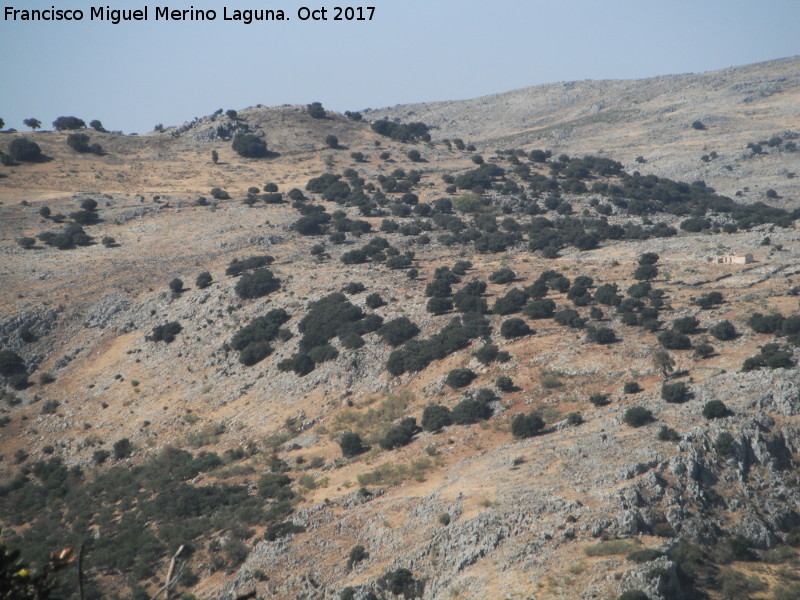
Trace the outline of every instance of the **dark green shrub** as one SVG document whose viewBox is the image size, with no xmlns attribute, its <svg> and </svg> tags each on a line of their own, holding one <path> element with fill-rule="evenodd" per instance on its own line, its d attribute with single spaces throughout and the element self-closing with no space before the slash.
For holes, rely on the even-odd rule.
<svg viewBox="0 0 800 600">
<path fill-rule="evenodd" d="M 713 400 L 706 403 L 703 408 L 702 414 L 707 419 L 711 419 L 722 418 L 728 416 L 730 412 L 724 402 L 717 400 Z"/>
<path fill-rule="evenodd" d="M 320 102 L 313 102 L 307 105 L 306 109 L 309 116 L 316 119 L 326 119 L 327 115 L 325 110 Z"/>
<path fill-rule="evenodd" d="M 354 295 L 363 292 L 366 288 L 363 283 L 357 282 L 350 282 L 342 288 L 343 292 L 350 295 Z"/>
<path fill-rule="evenodd" d="M 73 116 L 59 116 L 52 124 L 55 129 L 59 131 L 66 130 L 73 130 L 85 128 L 87 124 L 83 120 Z"/>
<path fill-rule="evenodd" d="M 151 334 L 148 339 L 152 341 L 163 341 L 166 343 L 170 343 L 175 340 L 175 336 L 182 331 L 182 326 L 177 322 L 169 322 L 164 324 L 154 327 Z"/>
<path fill-rule="evenodd" d="M 413 440 L 413 436 L 421 430 L 417 425 L 416 418 L 408 417 L 403 419 L 398 423 L 391 426 L 387 431 L 379 443 L 383 449 L 390 450 L 407 445 Z"/>
<path fill-rule="evenodd" d="M 477 350 L 475 351 L 474 355 L 482 364 L 487 365 L 491 363 L 497 359 L 499 352 L 498 346 L 488 343 L 486 343 Z"/>
<path fill-rule="evenodd" d="M 592 327 L 587 330 L 587 339 L 592 342 L 602 345 L 605 345 L 615 343 L 617 340 L 615 333 L 612 329 L 605 327 L 596 328 Z"/>
<path fill-rule="evenodd" d="M 577 426 L 583 423 L 583 418 L 580 412 L 572 412 L 567 415 L 566 420 L 568 424 L 573 426 Z"/>
<path fill-rule="evenodd" d="M 637 268 L 634 272 L 633 277 L 638 280 L 643 280 L 648 281 L 656 278 L 658 274 L 658 269 L 656 266 L 649 264 L 645 264 L 637 267 Z"/>
<path fill-rule="evenodd" d="M 662 383 L 661 396 L 667 403 L 683 403 L 689 400 L 691 394 L 687 385 L 685 382 L 677 382 L 673 383 Z"/>
<path fill-rule="evenodd" d="M 428 300 L 426 306 L 426 310 L 435 315 L 441 315 L 451 311 L 453 308 L 453 302 L 449 298 L 433 297 Z"/>
<path fill-rule="evenodd" d="M 586 322 L 585 319 L 581 318 L 578 312 L 573 309 L 562 309 L 554 314 L 554 319 L 558 324 L 578 329 L 584 328 Z"/>
<path fill-rule="evenodd" d="M 532 334 L 533 332 L 524 320 L 517 318 L 509 318 L 501 324 L 500 332 L 503 337 L 508 339 L 512 339 Z"/>
<path fill-rule="evenodd" d="M 260 268 L 245 274 L 238 280 L 234 289 L 239 297 L 245 299 L 249 299 L 262 297 L 280 289 L 280 281 L 274 277 L 272 271 L 266 268 Z"/>
<path fill-rule="evenodd" d="M 660 344 L 667 349 L 677 350 L 690 349 L 691 347 L 691 340 L 685 334 L 671 330 L 666 330 L 658 334 L 657 338 Z"/>
<path fill-rule="evenodd" d="M 21 247 L 25 249 L 29 249 L 33 247 L 36 242 L 35 238 L 25 236 L 16 239 L 17 244 Z"/>
<path fill-rule="evenodd" d="M 362 440 L 359 434 L 351 432 L 347 432 L 342 434 L 339 440 L 339 445 L 344 457 L 354 457 L 366 451 L 367 449 L 363 444 Z"/>
<path fill-rule="evenodd" d="M 123 438 L 114 443 L 113 448 L 113 453 L 115 458 L 119 460 L 120 459 L 125 458 L 131 455 L 133 449 L 130 440 L 127 438 Z"/>
<path fill-rule="evenodd" d="M 694 350 L 695 355 L 697 358 L 704 359 L 711 357 L 714 353 L 715 350 L 713 346 L 703 339 L 701 342 L 695 345 Z"/>
<path fill-rule="evenodd" d="M 443 279 L 437 278 L 426 285 L 425 294 L 426 296 L 436 298 L 444 298 L 452 295 L 452 288 L 449 282 Z"/>
<path fill-rule="evenodd" d="M 517 414 L 512 421 L 511 428 L 512 433 L 515 438 L 527 438 L 532 437 L 539 433 L 544 427 L 544 422 L 540 416 L 533 413 L 527 415 L 521 414 Z"/>
<path fill-rule="evenodd" d="M 493 308 L 494 312 L 499 315 L 506 315 L 515 313 L 519 311 L 525 306 L 529 299 L 529 295 L 524 291 L 517 288 L 513 288 L 504 296 L 497 299 Z"/>
<path fill-rule="evenodd" d="M 641 564 L 655 560 L 663 556 L 663 552 L 660 551 L 653 548 L 647 548 L 645 549 L 633 551 L 627 555 L 626 559 L 636 563 Z"/>
<path fill-rule="evenodd" d="M 629 381 L 624 384 L 623 389 L 624 394 L 634 394 L 643 390 L 638 383 L 634 381 Z"/>
<path fill-rule="evenodd" d="M 627 409 L 623 416 L 623 421 L 628 425 L 632 427 L 640 427 L 649 423 L 653 420 L 653 416 L 650 410 L 640 406 L 635 406 Z"/>
<path fill-rule="evenodd" d="M 792 355 L 792 351 L 781 349 L 778 344 L 770 343 L 760 347 L 760 353 L 752 357 L 746 358 L 741 369 L 745 371 L 757 370 L 765 367 L 773 369 L 776 368 L 788 368 L 793 366 Z"/>
<path fill-rule="evenodd" d="M 383 306 L 387 304 L 378 293 L 373 293 L 368 295 L 365 299 L 365 303 L 367 307 L 374 310 Z"/>
<path fill-rule="evenodd" d="M 710 309 L 723 303 L 724 302 L 724 298 L 720 292 L 713 291 L 702 295 L 695 300 L 694 304 L 698 306 L 702 309 Z"/>
<path fill-rule="evenodd" d="M 721 341 L 727 341 L 737 338 L 737 333 L 735 327 L 729 320 L 723 320 L 710 328 L 709 333 L 715 338 Z"/>
<path fill-rule="evenodd" d="M 270 524 L 265 531 L 264 538 L 268 541 L 274 541 L 278 539 L 286 537 L 293 534 L 306 532 L 306 530 L 304 526 L 296 524 L 291 521 L 283 521 L 285 522 L 274 523 Z"/>
<path fill-rule="evenodd" d="M 347 562 L 346 567 L 349 571 L 355 565 L 369 557 L 369 553 L 368 553 L 363 545 L 355 545 L 349 553 Z"/>
<path fill-rule="evenodd" d="M 476 378 L 476 374 L 469 368 L 465 368 L 461 369 L 454 369 L 449 372 L 446 378 L 446 384 L 452 388 L 456 389 L 464 387 L 468 385 Z"/>
<path fill-rule="evenodd" d="M 591 395 L 588 399 L 590 403 L 597 407 L 607 406 L 611 402 L 608 394 L 595 393 Z"/>
<path fill-rule="evenodd" d="M 26 372 L 25 364 L 22 358 L 12 350 L 2 350 L 0 353 L 0 375 L 9 376 L 18 373 L 22 373 Z"/>
<path fill-rule="evenodd" d="M 41 150 L 38 144 L 26 138 L 20 137 L 21 138 L 16 138 L 9 144 L 8 153 L 12 159 L 24 162 L 36 162 L 41 160 L 42 156 Z"/>
<path fill-rule="evenodd" d="M 608 306 L 617 306 L 621 303 L 622 298 L 618 293 L 618 288 L 616 284 L 603 284 L 596 289 L 594 294 L 595 300 L 601 304 Z"/>
<path fill-rule="evenodd" d="M 660 429 L 657 435 L 657 439 L 660 441 L 665 441 L 676 442 L 680 440 L 680 436 L 677 431 L 664 425 Z"/>
<path fill-rule="evenodd" d="M 253 134 L 239 133 L 234 136 L 232 143 L 232 149 L 238 154 L 243 157 L 254 158 L 261 158 L 269 156 L 269 152 L 265 141 L 259 137 Z"/>
<path fill-rule="evenodd" d="M 735 440 L 731 434 L 726 432 L 721 432 L 716 438 L 713 444 L 714 449 L 717 454 L 723 457 L 727 457 L 733 455 L 735 448 Z"/>
<path fill-rule="evenodd" d="M 230 199 L 230 197 L 228 193 L 220 188 L 215 187 L 210 190 L 210 195 L 215 199 L 219 200 L 223 200 Z"/>
<path fill-rule="evenodd" d="M 680 333 L 689 335 L 695 333 L 699 326 L 699 321 L 694 317 L 689 316 L 680 318 L 674 320 L 672 324 L 672 329 Z"/>
<path fill-rule="evenodd" d="M 704 130 L 707 128 L 706 127 L 701 121 L 697 120 L 692 122 L 691 127 L 696 130 Z"/>
<path fill-rule="evenodd" d="M 394 571 L 388 571 L 377 580 L 378 587 L 396 596 L 402 595 L 407 600 L 414 600 L 423 596 L 425 584 L 424 580 L 418 580 L 414 578 L 412 572 L 405 568 L 401 568 Z"/>
<path fill-rule="evenodd" d="M 326 136 L 325 140 L 325 144 L 329 147 L 335 149 L 339 147 L 339 142 L 338 137 L 332 134 L 330 134 Z"/>
<path fill-rule="evenodd" d="M 657 253 L 647 252 L 639 256 L 638 261 L 638 265 L 653 265 L 657 263 L 660 257 Z"/>
<path fill-rule="evenodd" d="M 531 319 L 538 319 L 549 318 L 554 315 L 556 306 L 554 301 L 550 299 L 543 298 L 539 299 L 535 299 L 528 303 L 523 309 L 524 314 Z"/>
<path fill-rule="evenodd" d="M 496 284 L 506 284 L 510 283 L 514 281 L 516 277 L 516 273 L 511 269 L 507 267 L 505 267 L 493 272 L 489 277 L 489 281 Z"/>
<path fill-rule="evenodd" d="M 78 152 L 84 153 L 89 152 L 89 136 L 83 133 L 76 133 L 68 135 L 66 142 L 69 147 Z"/>
<path fill-rule="evenodd" d="M 650 600 L 650 597 L 644 592 L 640 590 L 629 590 L 620 595 L 617 600 Z"/>
<path fill-rule="evenodd" d="M 246 366 L 252 366 L 272 354 L 273 349 L 266 341 L 255 341 L 250 343 L 239 351 L 239 362 Z"/>
<path fill-rule="evenodd" d="M 257 484 L 257 490 L 259 495 L 264 498 L 281 499 L 288 499 L 294 497 L 294 492 L 290 489 L 291 479 L 286 475 L 282 473 L 267 473 L 262 475 Z"/>
<path fill-rule="evenodd" d="M 207 271 L 202 271 L 197 277 L 195 282 L 196 286 L 200 289 L 204 289 L 210 286 L 213 281 L 211 274 Z"/>
<path fill-rule="evenodd" d="M 400 317 L 387 322 L 376 331 L 388 344 L 394 347 L 399 346 L 417 335 L 420 331 L 418 327 L 406 317 Z"/>
<path fill-rule="evenodd" d="M 496 387 L 500 390 L 506 392 L 514 391 L 515 387 L 512 378 L 508 376 L 502 375 L 497 378 L 495 382 Z"/>
<path fill-rule="evenodd" d="M 182 280 L 176 277 L 169 282 L 169 287 L 172 292 L 176 294 L 183 292 L 183 284 Z"/>
<path fill-rule="evenodd" d="M 331 344 L 325 344 L 319 345 L 313 347 L 308 350 L 308 355 L 315 365 L 332 360 L 338 357 L 338 352 Z"/>
<path fill-rule="evenodd" d="M 466 424 L 472 424 L 487 420 L 492 416 L 493 411 L 490 405 L 485 401 L 480 400 L 476 398 L 466 398 L 457 404 L 451 412 L 453 423 L 461 425 Z"/>
<path fill-rule="evenodd" d="M 452 418 L 450 409 L 442 405 L 427 405 L 423 411 L 421 426 L 425 431 L 438 432 L 443 428 L 452 424 Z"/>
</svg>

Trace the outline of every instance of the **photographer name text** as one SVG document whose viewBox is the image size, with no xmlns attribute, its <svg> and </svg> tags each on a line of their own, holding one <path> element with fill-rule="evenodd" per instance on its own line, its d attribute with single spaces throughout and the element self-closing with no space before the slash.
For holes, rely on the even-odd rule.
<svg viewBox="0 0 800 600">
<path fill-rule="evenodd" d="M 70 22 L 93 21 L 117 25 L 122 23 L 154 21 L 163 22 L 206 22 L 225 21 L 249 24 L 258 22 L 285 21 L 296 19 L 300 21 L 330 21 L 337 22 L 372 21 L 375 16 L 375 6 L 303 6 L 288 12 L 282 9 L 244 9 L 225 6 L 220 9 L 173 8 L 166 6 L 145 6 L 135 9 L 116 9 L 109 6 L 99 6 L 82 9 L 57 8 L 53 6 L 48 9 L 23 9 L 12 6 L 4 6 L 3 11 L 5 21 L 22 22 Z"/>
</svg>

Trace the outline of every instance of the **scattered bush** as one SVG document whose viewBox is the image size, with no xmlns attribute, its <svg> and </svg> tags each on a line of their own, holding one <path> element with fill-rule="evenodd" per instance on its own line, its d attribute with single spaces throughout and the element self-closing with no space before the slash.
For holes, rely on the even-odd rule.
<svg viewBox="0 0 800 600">
<path fill-rule="evenodd" d="M 213 281 L 211 274 L 207 271 L 202 271 L 204 272 L 199 273 L 197 277 L 195 282 L 196 286 L 200 289 L 204 289 L 210 286 Z"/>
<path fill-rule="evenodd" d="M 515 438 L 528 438 L 537 435 L 544 427 L 544 422 L 540 416 L 533 413 L 527 415 L 521 414 L 517 414 L 512 421 L 511 430 Z"/>
<path fill-rule="evenodd" d="M 354 457 L 366 451 L 367 449 L 363 444 L 362 440 L 359 434 L 352 432 L 347 432 L 342 434 L 339 440 L 339 445 L 343 455 L 344 456 L 349 458 Z"/>
<path fill-rule="evenodd" d="M 176 277 L 170 281 L 169 286 L 170 290 L 175 294 L 180 294 L 183 290 L 183 284 L 182 280 Z"/>
<path fill-rule="evenodd" d="M 623 421 L 628 425 L 632 427 L 640 427 L 649 423 L 653 420 L 653 416 L 650 410 L 640 406 L 635 406 L 627 409 L 623 416 Z"/>
<path fill-rule="evenodd" d="M 778 368 L 788 368 L 793 366 L 792 355 L 792 351 L 783 349 L 776 343 L 770 343 L 761 346 L 759 354 L 745 359 L 742 368 L 743 371 L 757 370 L 765 367 L 773 369 Z"/>
<path fill-rule="evenodd" d="M 533 332 L 524 320 L 517 318 L 509 318 L 501 324 L 500 332 L 503 337 L 508 339 L 512 339 L 532 334 Z"/>
<path fill-rule="evenodd" d="M 83 120 L 73 116 L 61 116 L 54 120 L 52 124 L 55 129 L 59 131 L 68 130 L 75 130 L 85 128 L 87 124 Z"/>
<path fill-rule="evenodd" d="M 296 524 L 291 521 L 283 521 L 285 522 L 274 523 L 270 524 L 265 531 L 264 538 L 268 541 L 274 541 L 278 539 L 286 537 L 293 534 L 306 532 L 306 530 L 304 526 Z"/>
<path fill-rule="evenodd" d="M 390 427 L 380 441 L 380 446 L 384 449 L 388 450 L 407 445 L 413 440 L 413 436 L 422 429 L 417 426 L 416 419 L 409 417 L 403 419 L 398 423 Z"/>
<path fill-rule="evenodd" d="M 245 274 L 238 280 L 234 289 L 237 295 L 243 299 L 250 299 L 262 297 L 280 289 L 280 280 L 274 277 L 272 271 L 266 268 L 260 268 Z"/>
<path fill-rule="evenodd" d="M 446 384 L 452 388 L 456 389 L 468 386 L 477 376 L 471 369 L 467 368 L 461 369 L 454 369 L 449 372 L 446 378 Z"/>
<path fill-rule="evenodd" d="M 629 381 L 624 384 L 623 389 L 624 394 L 635 394 L 643 390 L 642 389 L 639 384 L 635 381 Z"/>
<path fill-rule="evenodd" d="M 378 335 L 382 337 L 385 342 L 391 346 L 400 346 L 415 336 L 419 333 L 419 328 L 407 317 L 399 317 L 387 322 L 378 330 Z"/>
<path fill-rule="evenodd" d="M 363 545 L 355 545 L 349 553 L 347 562 L 346 567 L 350 571 L 355 565 L 369 557 L 369 553 L 368 553 Z"/>
<path fill-rule="evenodd" d="M 252 158 L 261 158 L 269 156 L 269 152 L 265 141 L 259 137 L 253 134 L 243 133 L 239 133 L 234 136 L 232 143 L 232 149 L 238 154 L 243 157 Z"/>
<path fill-rule="evenodd" d="M 320 102 L 313 102 L 307 105 L 306 110 L 308 115 L 316 119 L 326 119 L 327 115 L 325 110 Z"/>
<path fill-rule="evenodd" d="M 721 432 L 716 438 L 713 444 L 714 449 L 717 454 L 723 457 L 727 457 L 733 455 L 735 448 L 735 440 L 731 434 L 726 432 Z"/>
<path fill-rule="evenodd" d="M 242 260 L 235 258 L 231 261 L 226 269 L 226 275 L 233 276 L 238 276 L 247 271 L 249 271 L 272 264 L 274 261 L 274 257 L 267 255 L 255 255 Z"/>
<path fill-rule="evenodd" d="M 504 392 L 509 392 L 514 390 L 515 388 L 513 381 L 511 377 L 505 375 L 501 375 L 496 379 L 495 384 L 498 389 Z"/>
<path fill-rule="evenodd" d="M 590 403 L 597 407 L 607 406 L 611 402 L 608 394 L 595 393 L 591 395 L 588 399 Z"/>
<path fill-rule="evenodd" d="M 461 401 L 455 406 L 451 412 L 453 423 L 461 425 L 477 423 L 488 419 L 493 415 L 493 411 L 487 400 L 477 398 L 466 398 Z"/>
<path fill-rule="evenodd" d="M 595 328 L 591 327 L 587 329 L 587 337 L 588 341 L 603 345 L 611 344 L 617 342 L 617 338 L 615 333 L 612 329 L 605 327 Z"/>
<path fill-rule="evenodd" d="M 721 341 L 727 341 L 735 339 L 737 336 L 736 330 L 733 324 L 728 320 L 723 320 L 710 328 L 709 333 L 715 338 Z"/>
<path fill-rule="evenodd" d="M 730 413 L 726 405 L 721 400 L 713 400 L 706 403 L 703 408 L 702 414 L 707 419 L 712 419 L 727 417 Z"/>
<path fill-rule="evenodd" d="M 147 339 L 154 341 L 163 341 L 166 343 L 170 343 L 175 340 L 176 335 L 182 331 L 182 326 L 177 322 L 169 322 L 164 324 L 154 327 L 151 334 Z"/>
<path fill-rule="evenodd" d="M 438 432 L 443 428 L 452 424 L 452 417 L 450 409 L 442 405 L 427 405 L 423 411 L 421 426 L 425 431 Z"/>
<path fill-rule="evenodd" d="M 12 159 L 24 162 L 36 162 L 42 159 L 42 155 L 41 150 L 38 144 L 24 137 L 14 138 L 9 145 L 8 152 Z"/>
<path fill-rule="evenodd" d="M 511 269 L 507 267 L 505 267 L 493 272 L 489 277 L 489 281 L 496 284 L 506 284 L 510 283 L 514 281 L 516 277 L 516 273 Z"/>
<path fill-rule="evenodd" d="M 689 337 L 682 333 L 672 330 L 666 330 L 658 334 L 657 339 L 658 341 L 664 348 L 674 350 L 682 350 L 691 348 L 691 341 Z"/>
<path fill-rule="evenodd" d="M 123 438 L 114 443 L 113 448 L 113 453 L 115 458 L 119 460 L 127 457 L 131 455 L 133 448 L 131 443 L 128 438 Z"/>
<path fill-rule="evenodd" d="M 676 442 L 680 440 L 680 436 L 677 431 L 665 425 L 660 428 L 656 438 L 660 441 L 671 442 Z"/>
<path fill-rule="evenodd" d="M 685 382 L 677 382 L 673 383 L 662 383 L 661 396 L 667 403 L 675 403 L 677 404 L 686 402 L 691 396 L 688 386 Z"/>
</svg>

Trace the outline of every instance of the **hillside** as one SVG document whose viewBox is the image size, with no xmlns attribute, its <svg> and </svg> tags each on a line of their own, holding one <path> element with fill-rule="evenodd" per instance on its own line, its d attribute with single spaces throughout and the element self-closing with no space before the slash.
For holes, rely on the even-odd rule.
<svg viewBox="0 0 800 600">
<path fill-rule="evenodd" d="M 787 172 L 796 172 L 796 157 L 752 155 L 746 145 L 798 127 L 796 106 L 800 100 L 800 56 L 699 74 L 670 75 L 640 80 L 573 81 L 536 86 L 469 100 L 414 104 L 364 111 L 365 118 L 372 120 L 382 118 L 422 121 L 434 128 L 433 140 L 460 138 L 484 151 L 512 147 L 540 147 L 575 155 L 592 154 L 611 157 L 633 167 L 639 155 L 647 161 L 640 171 L 686 181 L 702 180 L 731 197 L 745 185 L 751 189 L 743 194 L 751 202 L 763 197 L 765 190 L 780 184 L 782 194 L 795 199 L 800 195 L 800 180 L 786 178 Z M 714 151 L 719 156 L 706 164 L 700 158 Z M 699 120 L 707 129 L 695 130 L 690 125 Z"/>
<path fill-rule="evenodd" d="M 10 153 L 14 139 L 35 140 L 45 158 L 0 167 L 2 407 L 0 513 L 4 542 L 41 567 L 51 551 L 84 545 L 87 597 L 150 597 L 166 582 L 168 563 L 178 549 L 178 593 L 204 598 L 264 597 L 295 598 L 616 598 L 626 590 L 642 590 L 651 598 L 778 598 L 796 592 L 800 525 L 798 480 L 800 395 L 795 348 L 800 342 L 796 167 L 798 58 L 713 73 L 638 81 L 554 84 L 461 103 L 430 104 L 315 119 L 305 106 L 255 107 L 213 115 L 139 136 L 85 131 L 103 152 L 77 152 L 66 142 L 71 132 L 0 133 L 0 150 Z M 240 156 L 231 146 L 237 132 L 267 141 L 259 159 Z M 69 565 L 58 582 L 65 594 L 75 596 L 76 566 Z M 368 123 L 383 116 L 431 126 L 426 129 Z M 716 258 L 748 255 L 752 263 L 717 263 Z"/>
</svg>

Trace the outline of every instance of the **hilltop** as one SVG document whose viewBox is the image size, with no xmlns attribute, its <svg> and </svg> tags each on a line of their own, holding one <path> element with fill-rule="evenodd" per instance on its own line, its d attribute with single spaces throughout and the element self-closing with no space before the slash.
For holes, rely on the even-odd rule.
<svg viewBox="0 0 800 600">
<path fill-rule="evenodd" d="M 86 544 L 88 596 L 151 597 L 165 582 L 169 559 L 181 544 L 179 590 L 200 598 L 231 598 L 254 590 L 258 597 L 359 599 L 382 597 L 612 598 L 639 589 L 652 598 L 770 598 L 793 588 L 800 528 L 797 466 L 800 401 L 795 349 L 798 343 L 797 137 L 797 58 L 723 71 L 639 81 L 554 84 L 466 102 L 415 105 L 342 116 L 311 106 L 257 107 L 221 112 L 135 137 L 85 130 L 99 152 L 78 152 L 67 141 L 72 132 L 0 133 L 0 151 L 22 136 L 38 144 L 45 159 L 3 166 L 0 172 L 2 404 L 0 516 L 5 542 L 39 565 L 49 551 Z M 246 158 L 232 149 L 238 133 L 254 149 L 260 158 Z M 753 258 L 745 264 L 715 262 L 733 256 Z"/>
</svg>

